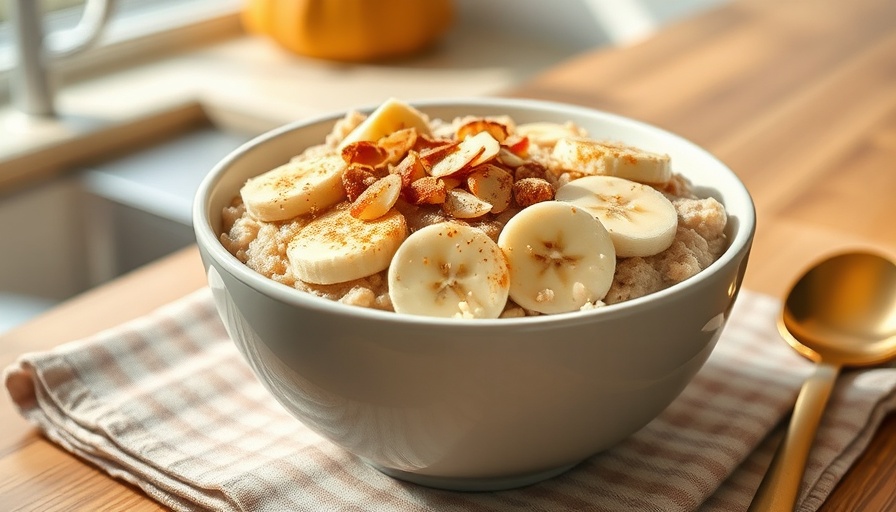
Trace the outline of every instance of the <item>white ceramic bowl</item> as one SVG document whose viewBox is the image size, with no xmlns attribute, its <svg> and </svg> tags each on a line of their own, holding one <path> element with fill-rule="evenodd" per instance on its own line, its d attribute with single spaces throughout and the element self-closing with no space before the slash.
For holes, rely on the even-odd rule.
<svg viewBox="0 0 896 512">
<path fill-rule="evenodd" d="M 646 297 L 592 311 L 515 319 L 483 320 L 452 320 L 401 315 L 345 305 L 305 294 L 261 276 L 239 262 L 218 241 L 223 206 L 229 204 L 247 178 L 284 162 L 307 146 L 321 142 L 341 113 L 297 122 L 266 133 L 231 153 L 211 171 L 199 187 L 193 213 L 194 228 L 216 305 L 228 331 L 255 373 L 277 400 L 308 427 L 387 474 L 429 486 L 467 490 L 495 490 L 529 484 L 560 473 L 619 442 L 651 421 L 680 393 L 709 356 L 731 310 L 744 273 L 755 227 L 754 207 L 747 191 L 734 173 L 707 152 L 680 137 L 631 119 L 570 105 L 515 99 L 462 99 L 414 103 L 433 118 L 451 119 L 461 115 L 511 115 L 518 123 L 538 121 L 574 121 L 595 136 L 625 141 L 646 149 L 671 154 L 674 170 L 686 175 L 705 193 L 723 202 L 729 214 L 729 247 L 717 262 L 685 282 Z"/>
</svg>

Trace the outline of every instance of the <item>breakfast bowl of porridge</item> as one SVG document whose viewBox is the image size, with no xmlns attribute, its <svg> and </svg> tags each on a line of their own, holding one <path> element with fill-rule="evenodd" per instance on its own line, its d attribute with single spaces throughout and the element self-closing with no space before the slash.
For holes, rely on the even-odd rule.
<svg viewBox="0 0 896 512">
<path fill-rule="evenodd" d="M 755 228 L 755 212 L 750 195 L 735 173 L 706 151 L 676 135 L 635 120 L 572 105 L 520 99 L 447 99 L 408 103 L 393 98 L 375 106 L 298 121 L 263 134 L 232 152 L 211 170 L 198 189 L 193 212 L 194 230 L 216 306 L 232 340 L 263 385 L 299 422 L 387 475 L 428 486 L 459 490 L 495 490 L 522 486 L 552 477 L 609 448 L 650 422 L 683 390 L 714 349 L 740 288 Z"/>
</svg>

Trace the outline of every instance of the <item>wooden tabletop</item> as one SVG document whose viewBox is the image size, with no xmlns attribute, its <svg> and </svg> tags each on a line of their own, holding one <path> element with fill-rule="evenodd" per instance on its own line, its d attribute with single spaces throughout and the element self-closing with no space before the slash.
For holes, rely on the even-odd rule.
<svg viewBox="0 0 896 512">
<path fill-rule="evenodd" d="M 714 153 L 741 177 L 753 195 L 758 211 L 758 229 L 744 286 L 749 289 L 781 297 L 803 267 L 825 255 L 844 248 L 870 249 L 896 257 L 896 2 L 881 0 L 790 2 L 742 0 L 666 28 L 641 43 L 622 48 L 601 48 L 564 62 L 511 91 L 506 95 L 570 102 L 634 117 L 683 135 Z M 6 510 L 156 510 L 160 508 L 139 490 L 112 479 L 54 445 L 19 417 L 5 395 L 0 401 L 0 502 Z M 67 302 L 44 315 L 0 337 L 0 368 L 8 365 L 22 352 L 45 349 L 140 315 L 206 284 L 196 249 L 191 247 Z M 888 418 L 870 446 L 825 504 L 823 511 L 896 509 L 896 419 Z"/>
</svg>

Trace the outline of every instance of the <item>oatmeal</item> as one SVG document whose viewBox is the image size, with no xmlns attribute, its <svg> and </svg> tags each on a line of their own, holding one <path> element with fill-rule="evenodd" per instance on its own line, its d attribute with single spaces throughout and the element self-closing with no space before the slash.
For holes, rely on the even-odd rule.
<svg viewBox="0 0 896 512">
<path fill-rule="evenodd" d="M 517 123 L 509 117 L 431 119 L 400 101 L 390 100 L 367 117 L 353 111 L 338 121 L 324 141 L 302 152 L 284 165 L 248 180 L 230 206 L 222 211 L 223 229 L 220 239 L 225 248 L 253 270 L 273 280 L 311 294 L 352 305 L 418 315 L 479 318 L 514 317 L 589 309 L 648 295 L 694 276 L 725 252 L 726 212 L 718 200 L 696 196 L 688 179 L 672 170 L 669 157 L 615 142 L 591 139 L 585 130 L 571 123 Z"/>
</svg>

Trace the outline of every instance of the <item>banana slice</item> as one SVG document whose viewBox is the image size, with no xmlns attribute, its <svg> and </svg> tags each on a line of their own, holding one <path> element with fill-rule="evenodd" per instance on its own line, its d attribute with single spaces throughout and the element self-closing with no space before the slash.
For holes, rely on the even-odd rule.
<svg viewBox="0 0 896 512">
<path fill-rule="evenodd" d="M 297 159 L 248 180 L 240 190 L 240 194 L 249 214 L 256 219 L 267 222 L 284 220 L 325 209 L 345 198 L 345 190 L 342 184 L 342 175 L 347 165 L 341 156 L 333 155 L 314 159 Z"/>
<path fill-rule="evenodd" d="M 654 153 L 620 143 L 581 138 L 565 138 L 557 141 L 552 152 L 552 157 L 565 168 L 589 175 L 604 175 L 620 177 L 642 183 L 657 184 L 667 183 L 672 175 L 670 157 L 665 154 Z"/>
<path fill-rule="evenodd" d="M 518 125 L 516 129 L 516 134 L 528 138 L 533 144 L 550 147 L 556 145 L 559 140 L 567 138 L 583 136 L 586 132 L 570 122 L 564 124 L 549 122 L 533 122 Z"/>
<path fill-rule="evenodd" d="M 497 318 L 502 312 L 507 301 L 509 286 L 509 271 L 502 252 L 495 242 L 479 229 L 451 222 L 444 222 L 425 227 L 411 234 L 395 254 L 388 272 L 389 294 L 396 312 L 400 313 L 449 318 Z"/>
<path fill-rule="evenodd" d="M 345 137 L 338 147 L 339 151 L 350 144 L 360 141 L 377 141 L 381 138 L 403 129 L 410 128 L 415 128 L 419 134 L 431 135 L 428 120 L 426 116 L 411 106 L 397 99 L 391 98 L 383 103 Z"/>
<path fill-rule="evenodd" d="M 617 255 L 621 257 L 640 256 L 650 256 L 666 250 L 673 242 L 677 230 L 678 216 L 674 205 L 661 193 L 652 187 L 621 178 L 606 176 L 589 176 L 572 181 L 556 190 L 555 199 L 571 203 L 584 209 L 602 222 L 613 240 Z"/>
<path fill-rule="evenodd" d="M 585 210 L 564 202 L 546 201 L 525 208 L 507 222 L 498 239 L 498 244 L 506 256 L 511 269 L 510 298 L 524 308 L 547 314 L 575 311 L 604 298 L 613 281 L 616 262 L 614 245 L 604 226 Z"/>
<path fill-rule="evenodd" d="M 330 284 L 348 281 L 375 274 L 387 268 L 393 256 L 407 236 L 407 225 L 404 217 L 394 209 L 374 220 L 366 221 L 353 217 L 348 208 L 335 208 L 313 220 L 300 230 L 287 247 L 287 258 L 294 275 L 304 282 L 316 284 Z"/>
</svg>

